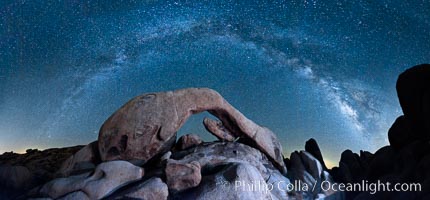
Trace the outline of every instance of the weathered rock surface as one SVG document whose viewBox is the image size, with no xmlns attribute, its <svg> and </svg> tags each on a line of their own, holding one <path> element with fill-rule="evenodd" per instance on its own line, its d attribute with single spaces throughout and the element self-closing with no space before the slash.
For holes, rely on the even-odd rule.
<svg viewBox="0 0 430 200">
<path fill-rule="evenodd" d="M 204 200 L 208 199 L 221 200 L 244 200 L 253 199 L 266 200 L 273 199 L 270 191 L 264 179 L 261 175 L 258 169 L 251 165 L 243 163 L 231 163 L 230 165 L 218 166 L 222 168 L 218 173 L 204 177 L 201 184 L 197 188 L 174 196 L 173 199 L 187 199 Z"/>
<path fill-rule="evenodd" d="M 176 160 L 169 160 L 166 167 L 166 175 L 169 188 L 171 188 L 169 182 L 170 172 L 177 178 L 170 178 L 172 182 L 176 179 L 178 182 L 182 182 L 180 175 L 184 174 L 186 178 L 190 173 L 194 178 L 194 170 L 192 166 L 186 166 L 193 162 L 200 165 L 201 177 L 201 183 L 194 187 L 186 187 L 187 190 L 177 193 L 181 190 L 176 190 L 171 193 L 173 199 L 181 199 L 185 198 L 198 199 L 203 199 L 208 198 L 210 194 L 222 196 L 214 196 L 211 198 L 244 199 L 249 198 L 253 191 L 236 191 L 234 183 L 235 169 L 228 172 L 230 178 L 227 181 L 225 171 L 229 166 L 236 165 L 250 166 L 253 170 L 247 173 L 256 172 L 251 176 L 263 181 L 257 184 L 263 186 L 268 183 L 278 184 L 286 189 L 282 190 L 275 188 L 271 191 L 267 191 L 266 188 L 254 192 L 257 193 L 254 199 L 262 198 L 266 200 L 268 196 L 273 196 L 273 199 L 287 199 L 287 185 L 289 182 L 288 178 L 284 177 L 273 165 L 265 155 L 256 149 L 241 143 L 235 142 L 213 142 L 211 143 L 203 143 L 193 148 L 173 153 L 171 158 Z M 249 182 L 249 180 L 244 180 L 250 187 L 256 182 Z M 176 170 L 168 170 L 170 163 L 174 163 L 174 167 L 170 168 Z M 264 198 L 261 196 L 261 191 L 265 191 Z M 228 182 L 233 184 L 224 185 Z M 180 169 L 184 166 L 185 170 Z M 239 176 L 238 181 L 242 180 Z"/>
<path fill-rule="evenodd" d="M 136 97 L 124 105 L 110 117 L 106 121 L 100 129 L 99 138 L 99 149 L 102 161 L 121 159 L 126 160 L 142 160 L 144 163 L 155 156 L 166 152 L 173 146 L 176 137 L 176 133 L 191 115 L 200 112 L 207 111 L 219 118 L 225 128 L 236 137 L 243 137 L 248 144 L 257 148 L 268 156 L 274 164 L 282 173 L 286 173 L 286 169 L 283 161 L 282 148 L 274 133 L 267 129 L 256 124 L 247 118 L 227 102 L 220 94 L 213 90 L 205 88 L 191 88 L 167 92 L 146 94 Z"/>
<path fill-rule="evenodd" d="M 185 164 L 195 161 L 199 163 L 203 171 L 209 168 L 225 163 L 242 163 L 249 164 L 257 168 L 262 175 L 265 179 L 269 178 L 270 174 L 279 172 L 268 159 L 265 155 L 256 149 L 246 145 L 240 143 L 234 142 L 215 142 L 211 143 L 204 143 L 194 148 L 190 149 L 186 151 L 182 151 L 174 153 L 171 158 L 175 160 L 180 163 Z"/>
<path fill-rule="evenodd" d="M 197 135 L 193 134 L 188 134 L 184 135 L 179 138 L 177 143 L 176 146 L 179 150 L 183 150 L 188 148 L 196 146 L 202 143 L 203 142 L 201 138 Z"/>
<path fill-rule="evenodd" d="M 59 198 L 59 200 L 90 200 L 90 199 L 84 192 L 80 191 L 78 191 L 70 193 L 63 197 Z"/>
<path fill-rule="evenodd" d="M 235 136 L 226 128 L 223 125 L 221 121 L 214 120 L 209 118 L 204 118 L 204 119 L 203 123 L 207 131 L 208 131 L 218 138 L 219 140 L 224 141 L 230 141 L 230 142 L 235 140 Z"/>
<path fill-rule="evenodd" d="M 175 192 L 182 191 L 190 188 L 195 187 L 200 183 L 201 179 L 201 168 L 199 162 L 195 161 L 188 163 L 183 163 L 170 159 L 169 159 L 166 166 L 165 170 L 167 183 L 169 189 Z"/>
<path fill-rule="evenodd" d="M 71 156 L 65 161 L 63 163 L 57 173 L 58 175 L 63 177 L 75 174 L 78 174 L 90 171 L 92 171 L 99 162 L 100 164 L 100 159 L 98 151 L 98 142 L 96 141 L 87 145 Z"/>
<path fill-rule="evenodd" d="M 135 199 L 154 200 L 167 200 L 169 194 L 167 185 L 159 178 L 152 178 L 150 179 L 145 181 L 125 191 L 125 195 L 116 199 Z"/>
<path fill-rule="evenodd" d="M 102 163 L 95 169 L 94 173 L 90 174 L 89 173 L 63 178 L 54 179 L 46 184 L 40 189 L 40 193 L 48 196 L 52 198 L 58 198 L 74 192 L 81 191 L 85 193 L 90 199 L 100 199 L 111 193 L 125 184 L 138 180 L 143 177 L 143 169 L 125 161 L 111 161 Z"/>
</svg>

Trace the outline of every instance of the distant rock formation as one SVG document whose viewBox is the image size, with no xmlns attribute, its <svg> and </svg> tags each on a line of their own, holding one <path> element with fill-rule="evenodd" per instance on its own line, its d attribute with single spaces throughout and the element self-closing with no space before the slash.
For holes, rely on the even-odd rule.
<svg viewBox="0 0 430 200">
<path fill-rule="evenodd" d="M 11 152 L 7 152 L 1 155 L 0 156 L 0 199 L 9 199 L 6 197 L 14 197 L 18 195 L 22 195 L 24 191 L 26 191 L 36 186 L 44 183 L 56 177 L 56 174 L 62 163 L 69 157 L 84 146 L 75 146 L 73 147 L 48 149 L 43 151 L 32 149 L 27 150 L 25 154 L 19 154 Z"/>
<path fill-rule="evenodd" d="M 328 184 L 332 185 L 335 183 L 333 179 L 325 167 L 320 160 L 323 161 L 322 153 L 320 151 L 317 142 L 312 138 L 306 142 L 305 147 L 305 151 L 296 151 L 291 153 L 290 157 L 288 161 L 288 176 L 292 182 L 305 184 L 310 187 L 304 190 L 300 188 L 301 190 L 292 191 L 294 197 L 301 199 L 344 199 L 343 193 L 330 189 L 323 188 L 321 185 L 323 184 L 328 185 Z M 318 159 L 314 156 L 315 154 L 318 158 Z"/>
</svg>

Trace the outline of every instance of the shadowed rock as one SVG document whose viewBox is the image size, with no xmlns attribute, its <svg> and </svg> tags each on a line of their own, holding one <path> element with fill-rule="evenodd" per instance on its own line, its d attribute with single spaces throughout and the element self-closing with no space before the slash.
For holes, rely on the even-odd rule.
<svg viewBox="0 0 430 200">
<path fill-rule="evenodd" d="M 145 94 L 134 98 L 123 106 L 112 115 L 102 126 L 99 133 L 99 148 L 102 161 L 119 159 L 128 160 L 141 160 L 141 163 L 145 163 L 154 156 L 167 152 L 173 145 L 176 139 L 176 133 L 192 114 L 208 111 L 219 119 L 224 127 L 236 137 L 244 138 L 247 144 L 257 148 L 268 156 L 279 170 L 285 174 L 286 170 L 283 160 L 282 152 L 282 148 L 274 133 L 267 129 L 256 124 L 247 118 L 227 102 L 220 94 L 213 90 L 205 88 L 191 88 L 174 91 Z"/>
<path fill-rule="evenodd" d="M 33 178 L 33 174 L 29 171 L 29 169 L 23 166 L 18 166 L 2 165 L 4 166 L 0 166 L 0 188 L 3 187 L 10 189 L 18 190 L 21 189 L 25 189 L 29 187 L 31 182 Z"/>
<path fill-rule="evenodd" d="M 305 151 L 308 152 L 319 161 L 322 166 L 324 170 L 327 170 L 327 168 L 323 159 L 323 157 L 318 144 L 314 138 L 312 138 L 307 141 L 306 140 L 305 147 Z"/>
<path fill-rule="evenodd" d="M 399 75 L 396 86 L 399 101 L 406 119 L 411 123 L 416 135 L 417 135 L 421 138 L 426 139 L 430 138 L 430 64 L 423 64 L 421 65 L 415 66 L 405 71 Z"/>
<path fill-rule="evenodd" d="M 98 142 L 94 141 L 81 149 L 73 155 L 69 157 L 66 161 L 64 161 L 57 173 L 59 177 L 60 176 L 63 177 L 75 174 L 78 174 L 90 171 L 91 171 L 96 167 L 94 166 L 101 162 L 100 161 L 98 150 Z"/>
<path fill-rule="evenodd" d="M 407 119 L 403 116 L 399 116 L 396 120 L 391 127 L 388 132 L 388 138 L 391 146 L 396 149 L 400 149 L 414 140 L 416 137 L 413 133 L 411 125 Z"/>
</svg>

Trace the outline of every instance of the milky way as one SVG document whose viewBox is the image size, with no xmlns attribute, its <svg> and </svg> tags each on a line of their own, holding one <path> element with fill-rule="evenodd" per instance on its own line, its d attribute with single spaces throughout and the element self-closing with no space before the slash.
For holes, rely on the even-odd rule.
<svg viewBox="0 0 430 200">
<path fill-rule="evenodd" d="M 286 154 L 294 150 L 303 149 L 305 141 L 312 137 L 317 139 L 326 158 L 333 163 L 344 149 L 373 151 L 387 144 L 387 130 L 401 112 L 395 92 L 395 82 L 399 73 L 411 66 L 430 61 L 430 19 L 428 13 L 430 3 L 423 1 L 408 2 L 398 1 L 318 1 L 244 2 L 240 3 L 227 1 L 212 2 L 168 1 L 118 2 L 44 1 L 21 1 L 1 2 L 0 47 L 0 151 L 22 151 L 28 148 L 43 148 L 67 146 L 88 143 L 97 139 L 99 127 L 108 116 L 132 97 L 147 92 L 171 90 L 187 87 L 209 87 L 218 91 L 232 104 L 252 120 L 273 130 L 281 140 Z M 212 139 L 202 126 L 204 113 L 193 117 L 178 134 L 197 133 L 208 140 Z"/>
</svg>

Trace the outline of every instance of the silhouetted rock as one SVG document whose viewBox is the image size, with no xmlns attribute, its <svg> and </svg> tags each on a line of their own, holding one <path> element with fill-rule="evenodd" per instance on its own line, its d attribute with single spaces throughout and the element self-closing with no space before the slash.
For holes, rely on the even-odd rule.
<svg viewBox="0 0 430 200">
<path fill-rule="evenodd" d="M 104 123 L 100 130 L 99 137 L 99 148 L 102 161 L 121 159 L 126 160 L 142 160 L 142 164 L 155 156 L 167 152 L 173 145 L 176 139 L 176 133 L 181 126 L 186 122 L 190 115 L 204 111 L 208 111 L 220 119 L 224 127 L 236 137 L 242 137 L 247 144 L 257 148 L 268 156 L 274 164 L 282 173 L 286 174 L 286 169 L 283 162 L 282 148 L 275 134 L 268 129 L 260 126 L 247 118 L 227 102 L 220 94 L 213 90 L 205 88 L 191 88 L 167 92 L 145 94 L 134 98 L 119 109 Z"/>
<path fill-rule="evenodd" d="M 345 150 L 341 155 L 341 157 L 340 162 L 344 163 L 348 168 L 349 171 L 352 177 L 352 182 L 358 182 L 364 179 L 365 177 L 365 170 L 361 165 L 359 156 L 355 153 L 354 153 L 350 150 Z"/>
<path fill-rule="evenodd" d="M 399 75 L 396 86 L 399 101 L 406 119 L 411 123 L 414 134 L 418 136 L 419 138 L 428 139 L 430 138 L 430 64 L 423 64 L 421 65 L 415 66 L 405 71 Z"/>
<path fill-rule="evenodd" d="M 11 152 L 7 152 L 1 155 L 0 156 L 0 166 L 7 167 L 0 170 L 0 199 L 7 197 L 11 199 L 14 199 L 25 194 L 26 191 L 39 185 L 43 184 L 52 179 L 55 178 L 56 171 L 59 169 L 61 164 L 70 156 L 84 146 L 73 146 L 75 147 L 57 148 L 47 149 L 42 151 L 33 149 L 28 150 L 26 154 L 19 154 Z"/>
<path fill-rule="evenodd" d="M 323 159 L 323 157 L 319 147 L 318 144 L 314 138 L 312 138 L 307 141 L 306 140 L 305 147 L 305 151 L 310 153 L 311 155 L 317 159 L 322 166 L 324 170 L 327 170 L 327 168 Z"/>
<path fill-rule="evenodd" d="M 31 185 L 33 181 L 33 175 L 29 170 L 29 169 L 23 166 L 22 166 L 0 165 L 0 187 L 9 188 L 7 189 L 16 190 L 29 189 L 27 188 L 32 186 Z"/>
<path fill-rule="evenodd" d="M 391 146 L 396 149 L 400 149 L 411 142 L 415 139 L 417 139 L 412 130 L 411 131 L 412 126 L 409 122 L 404 116 L 399 116 L 396 120 L 391 127 L 388 132 L 388 138 Z"/>
<path fill-rule="evenodd" d="M 369 168 L 369 166 L 372 161 L 374 157 L 375 156 L 371 153 L 370 152 L 361 150 L 360 153 L 360 159 L 359 157 L 361 165 L 365 170 L 366 172 Z"/>
<path fill-rule="evenodd" d="M 193 134 L 188 134 L 184 135 L 179 138 L 177 143 L 176 146 L 179 150 L 183 150 L 188 148 L 196 146 L 202 143 L 203 142 L 201 138 L 197 135 Z"/>
</svg>

